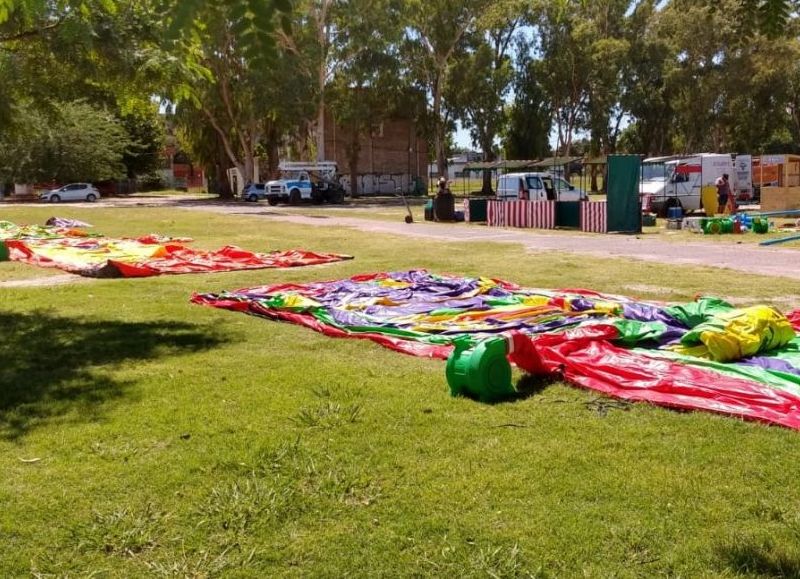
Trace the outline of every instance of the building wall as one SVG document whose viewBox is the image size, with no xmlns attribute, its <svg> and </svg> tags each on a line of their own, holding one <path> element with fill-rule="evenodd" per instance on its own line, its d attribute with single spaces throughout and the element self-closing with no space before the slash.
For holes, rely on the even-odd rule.
<svg viewBox="0 0 800 579">
<path fill-rule="evenodd" d="M 360 136 L 361 148 L 357 170 L 359 177 L 359 193 L 367 194 L 382 193 L 395 193 L 399 189 L 405 192 L 413 192 L 415 179 L 421 179 L 423 188 L 427 187 L 428 148 L 426 141 L 417 136 L 414 122 L 409 119 L 391 119 L 375 125 L 370 135 L 365 133 Z M 351 131 L 333 122 L 333 117 L 329 113 L 326 117 L 325 152 L 325 160 L 336 160 L 342 184 L 350 192 L 350 165 L 348 157 L 348 147 L 351 142 Z"/>
</svg>

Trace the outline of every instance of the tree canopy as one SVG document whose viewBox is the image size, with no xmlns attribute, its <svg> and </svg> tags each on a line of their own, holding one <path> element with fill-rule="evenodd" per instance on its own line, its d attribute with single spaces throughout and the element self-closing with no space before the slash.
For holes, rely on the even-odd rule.
<svg viewBox="0 0 800 579">
<path fill-rule="evenodd" d="M 166 131 L 174 129 L 180 144 L 219 179 L 229 166 L 253 176 L 257 157 L 267 157 L 267 170 L 274 169 L 281 155 L 310 159 L 325 156 L 326 125 L 331 119 L 348 128 L 351 171 L 358 166 L 360 141 L 381 120 L 403 114 L 430 144 L 433 161 L 444 171 L 454 128 L 461 125 L 487 161 L 501 153 L 520 158 L 573 153 L 580 142 L 590 155 L 623 151 L 652 154 L 706 150 L 753 152 L 795 151 L 800 138 L 800 41 L 796 6 L 792 0 L 553 0 L 219 0 L 141 0 L 0 0 L 0 126 L 4 154 L 15 151 L 14 163 L 3 162 L 0 180 L 68 175 L 50 156 L 58 148 L 56 126 L 62 134 L 75 129 L 68 119 L 86 119 L 85 132 L 106 139 L 108 159 L 100 160 L 91 141 L 72 135 L 85 148 L 86 165 L 76 164 L 83 179 L 142 176 L 155 171 L 163 154 Z"/>
</svg>

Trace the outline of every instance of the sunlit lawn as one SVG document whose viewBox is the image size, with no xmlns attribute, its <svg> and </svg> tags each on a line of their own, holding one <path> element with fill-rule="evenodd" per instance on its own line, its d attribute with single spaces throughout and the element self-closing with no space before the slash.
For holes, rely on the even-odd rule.
<svg viewBox="0 0 800 579">
<path fill-rule="evenodd" d="M 442 362 L 404 356 L 363 341 L 330 339 L 303 328 L 191 305 L 190 294 L 278 282 L 337 278 L 363 272 L 425 267 L 431 270 L 495 276 L 542 287 L 575 287 L 685 301 L 699 293 L 723 295 L 746 303 L 772 302 L 798 306 L 800 283 L 733 272 L 522 251 L 518 245 L 434 243 L 326 227 L 298 227 L 243 215 L 226 216 L 171 209 L 85 209 L 63 206 L 58 213 L 90 221 L 109 235 L 138 235 L 153 232 L 195 237 L 202 248 L 234 243 L 253 250 L 297 247 L 354 254 L 355 260 L 322 267 L 92 282 L 47 288 L 1 289 L 0 333 L 0 576 L 391 576 L 501 577 L 508 576 L 731 576 L 740 573 L 788 576 L 800 575 L 800 465 L 800 433 L 708 414 L 676 412 L 644 405 L 618 404 L 559 383 L 516 403 L 488 406 L 448 396 Z M 52 208 L 3 208 L 1 218 L 19 222 L 43 222 Z M 2 262 L 0 278 L 41 275 L 42 270 Z"/>
</svg>

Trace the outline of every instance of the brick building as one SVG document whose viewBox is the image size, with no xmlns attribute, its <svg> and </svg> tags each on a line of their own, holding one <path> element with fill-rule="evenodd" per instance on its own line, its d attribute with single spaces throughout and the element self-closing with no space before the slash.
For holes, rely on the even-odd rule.
<svg viewBox="0 0 800 579">
<path fill-rule="evenodd" d="M 427 186 L 428 148 L 426 140 L 418 136 L 416 124 L 413 119 L 397 117 L 375 124 L 369 134 L 365 132 L 360 135 L 360 151 L 357 172 L 359 181 L 357 190 L 361 194 L 394 194 L 399 189 L 405 192 L 413 192 L 416 187 L 424 191 Z M 326 117 L 325 148 L 324 159 L 336 161 L 341 181 L 347 191 L 351 191 L 351 173 L 348 155 L 352 134 L 350 130 L 334 122 L 332 115 L 327 112 Z"/>
</svg>

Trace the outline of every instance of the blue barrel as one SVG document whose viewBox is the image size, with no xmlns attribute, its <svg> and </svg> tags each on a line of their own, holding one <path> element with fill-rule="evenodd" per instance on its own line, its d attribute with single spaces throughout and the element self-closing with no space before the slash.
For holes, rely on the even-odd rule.
<svg viewBox="0 0 800 579">
<path fill-rule="evenodd" d="M 679 206 L 675 207 L 669 207 L 667 210 L 667 218 L 671 220 L 679 220 L 683 218 L 682 207 Z"/>
</svg>

